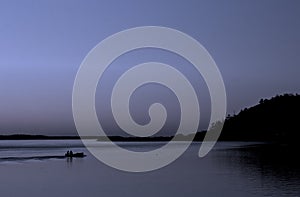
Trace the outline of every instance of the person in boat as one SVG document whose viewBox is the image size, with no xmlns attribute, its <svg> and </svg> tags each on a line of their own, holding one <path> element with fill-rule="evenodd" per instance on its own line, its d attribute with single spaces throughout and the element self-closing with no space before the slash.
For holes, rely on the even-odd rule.
<svg viewBox="0 0 300 197">
<path fill-rule="evenodd" d="M 72 149 L 70 152 L 69 149 L 65 155 L 66 157 L 70 157 L 74 156 Z"/>
</svg>

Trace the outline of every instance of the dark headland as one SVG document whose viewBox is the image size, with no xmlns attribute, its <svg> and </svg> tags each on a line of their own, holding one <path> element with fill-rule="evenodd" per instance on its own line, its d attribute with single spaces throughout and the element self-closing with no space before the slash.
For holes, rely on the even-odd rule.
<svg viewBox="0 0 300 197">
<path fill-rule="evenodd" d="M 300 112 L 300 95 L 286 94 L 276 96 L 270 99 L 261 99 L 257 105 L 253 107 L 244 109 L 240 111 L 237 115 L 229 116 L 226 118 L 224 125 L 220 138 L 220 140 L 243 141 L 260 141 L 283 142 L 287 143 L 291 142 L 295 142 L 299 140 L 300 134 L 299 114 Z"/>
</svg>

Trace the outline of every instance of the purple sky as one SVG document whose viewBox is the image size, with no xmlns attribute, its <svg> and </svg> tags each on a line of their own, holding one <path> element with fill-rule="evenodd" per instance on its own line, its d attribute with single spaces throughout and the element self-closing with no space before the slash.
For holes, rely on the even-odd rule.
<svg viewBox="0 0 300 197">
<path fill-rule="evenodd" d="M 236 1 L 140 1 L 69 1 L 65 0 L 41 1 L 26 1 L 0 0 L 0 134 L 25 133 L 32 133 L 58 135 L 72 135 L 76 133 L 73 121 L 71 104 L 73 83 L 78 69 L 83 59 L 93 47 L 108 36 L 125 29 L 138 26 L 153 25 L 175 28 L 188 34 L 196 39 L 205 46 L 216 62 L 222 74 L 226 88 L 228 100 L 228 113 L 239 112 L 242 108 L 251 106 L 257 103 L 260 98 L 266 98 L 283 93 L 300 93 L 300 2 L 296 0 Z M 182 61 L 170 54 L 144 50 L 122 58 L 115 65 L 131 65 L 132 63 L 148 61 L 153 59 L 171 64 L 177 64 Z M 97 97 L 98 110 L 107 110 L 102 102 L 106 99 L 108 90 L 114 79 L 126 66 L 119 68 L 111 64 L 111 71 L 99 86 Z M 156 87 L 150 87 L 149 91 L 155 92 L 165 103 L 169 103 L 167 97 L 172 100 L 170 105 L 173 110 L 177 111 L 176 102 L 171 93 L 159 87 L 157 91 L 151 90 Z M 209 111 L 209 96 L 204 84 L 196 88 L 201 99 L 203 112 Z M 144 123 L 147 119 L 144 107 L 134 107 L 133 115 L 139 123 Z M 194 76 L 193 70 L 186 69 L 186 75 L 193 81 L 201 80 Z M 100 117 L 109 128 L 111 122 L 106 120 L 109 116 L 109 111 L 107 117 Z M 171 118 L 175 124 L 178 117 L 175 112 Z M 145 101 L 146 105 L 156 98 L 149 98 Z M 174 126 L 170 120 L 169 128 Z M 142 91 L 135 96 L 143 95 Z M 202 122 L 208 119 L 204 116 Z"/>
</svg>

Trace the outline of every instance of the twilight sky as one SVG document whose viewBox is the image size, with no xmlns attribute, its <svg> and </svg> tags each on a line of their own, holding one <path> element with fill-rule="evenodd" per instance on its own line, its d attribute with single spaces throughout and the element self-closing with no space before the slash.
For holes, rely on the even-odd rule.
<svg viewBox="0 0 300 197">
<path fill-rule="evenodd" d="M 73 83 L 78 69 L 83 59 L 94 46 L 107 37 L 122 30 L 134 27 L 149 25 L 164 26 L 177 29 L 188 34 L 198 40 L 209 52 L 217 63 L 223 77 L 227 93 L 228 105 L 228 113 L 239 112 L 242 108 L 254 105 L 262 98 L 266 98 L 283 93 L 300 93 L 300 1 L 294 0 L 258 0 L 246 1 L 242 0 L 230 1 L 176 1 L 172 0 L 162 1 L 157 0 L 147 1 L 95 1 L 89 0 L 85 1 L 67 0 L 29 1 L 0 0 L 0 134 L 27 133 L 57 135 L 71 135 L 76 134 L 72 114 L 72 93 Z M 102 120 L 111 134 L 118 134 L 107 107 L 109 92 L 114 81 L 120 74 L 133 65 L 151 60 L 177 65 L 183 65 L 188 64 L 175 55 L 161 50 L 149 49 L 130 53 L 123 56 L 113 63 L 99 84 L 97 95 L 97 107 L 100 121 Z M 149 84 L 133 95 L 133 117 L 140 123 L 147 123 L 146 109 L 148 105 L 157 100 L 169 106 L 171 112 L 178 112 L 178 104 L 171 92 L 162 87 Z M 196 91 L 200 99 L 200 107 L 203 113 L 202 125 L 207 121 L 210 105 L 208 92 L 202 78 L 195 75 L 194 71 L 188 67 L 182 71 L 195 85 Z M 178 113 L 170 113 L 168 130 L 175 129 L 178 118 Z"/>
</svg>

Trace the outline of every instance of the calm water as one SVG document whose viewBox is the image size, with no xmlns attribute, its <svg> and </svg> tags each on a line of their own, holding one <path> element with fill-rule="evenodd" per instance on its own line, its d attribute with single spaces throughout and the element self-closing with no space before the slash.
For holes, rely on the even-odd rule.
<svg viewBox="0 0 300 197">
<path fill-rule="evenodd" d="M 284 148 L 277 149 L 273 147 L 256 143 L 228 142 L 219 142 L 212 152 L 204 158 L 198 158 L 197 153 L 201 143 L 195 143 L 180 158 L 170 165 L 162 169 L 146 173 L 130 173 L 118 171 L 103 164 L 93 157 L 82 145 L 79 140 L 58 141 L 50 141 L 0 141 L 0 196 L 11 196 L 15 197 L 34 196 L 68 196 L 77 197 L 85 196 L 92 197 L 108 196 L 112 197 L 119 196 L 125 197 L 146 196 L 152 197 L 157 196 L 242 196 L 300 196 L 300 171 L 299 162 L 297 162 L 298 150 L 294 150 L 294 155 Z M 54 155 L 63 155 L 69 148 L 76 152 L 85 152 L 87 158 L 75 158 L 71 161 L 67 159 L 17 159 L 26 157 Z M 127 143 L 121 143 L 122 147 L 126 147 L 140 151 L 152 149 L 162 144 L 158 143 Z M 91 143 L 100 144 L 104 151 L 110 151 L 110 147 L 101 142 L 91 141 Z M 7 159 L 13 157 L 15 159 Z"/>
</svg>

